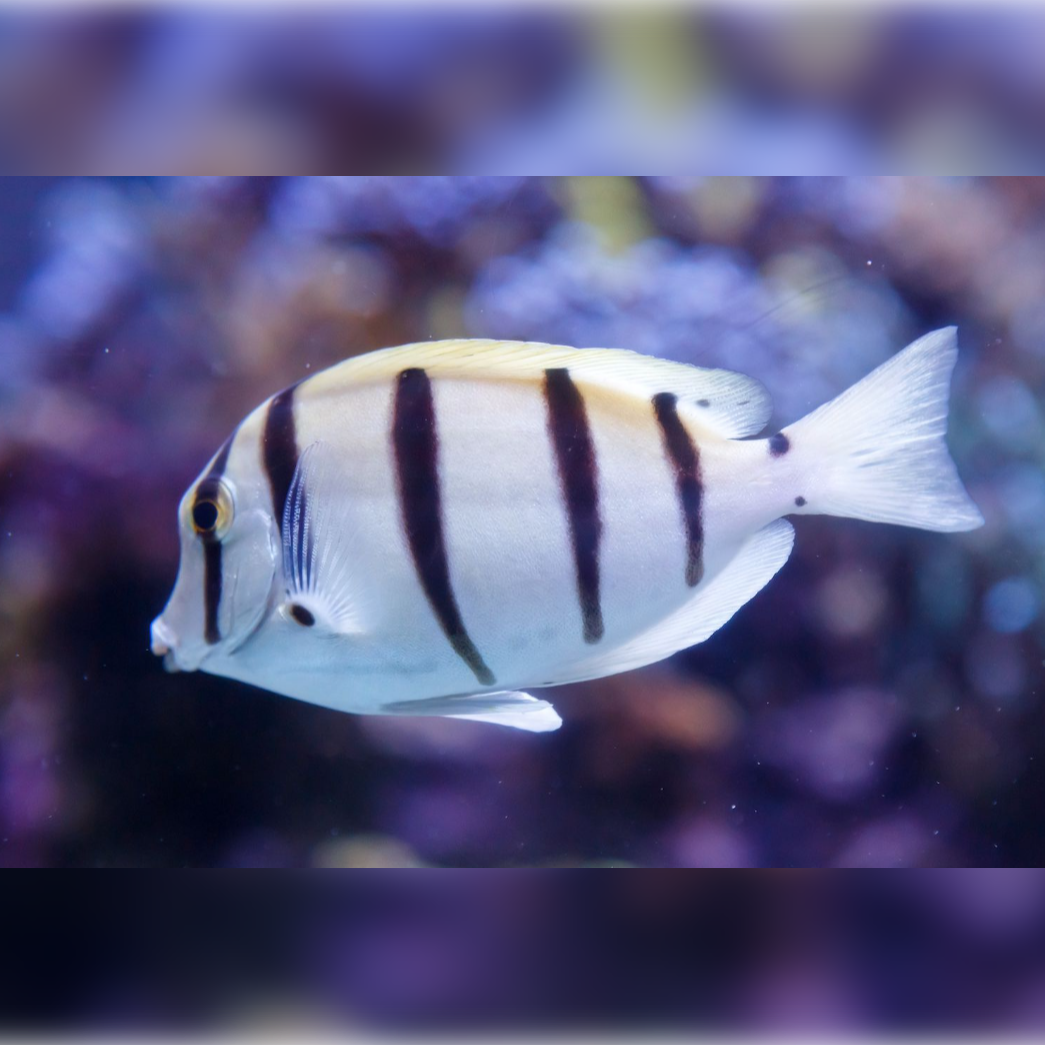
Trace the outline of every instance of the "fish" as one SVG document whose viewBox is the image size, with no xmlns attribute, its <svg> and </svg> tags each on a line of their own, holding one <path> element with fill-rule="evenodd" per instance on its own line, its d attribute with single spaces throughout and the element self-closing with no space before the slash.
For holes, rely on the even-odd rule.
<svg viewBox="0 0 1045 1045">
<path fill-rule="evenodd" d="M 922 336 L 831 402 L 767 437 L 771 398 L 758 380 L 724 370 L 700 368 L 624 350 L 471 339 L 424 342 L 357 355 L 276 393 L 244 419 L 184 494 L 179 506 L 180 564 L 170 602 L 151 626 L 151 647 L 170 670 L 205 671 L 313 704 L 360 714 L 439 716 L 545 732 L 562 725 L 553 705 L 530 691 L 636 670 L 710 638 L 784 567 L 796 538 L 789 517 L 820 514 L 947 532 L 972 531 L 985 521 L 963 486 L 946 444 L 951 377 L 957 358 L 956 328 L 948 327 Z"/>
</svg>

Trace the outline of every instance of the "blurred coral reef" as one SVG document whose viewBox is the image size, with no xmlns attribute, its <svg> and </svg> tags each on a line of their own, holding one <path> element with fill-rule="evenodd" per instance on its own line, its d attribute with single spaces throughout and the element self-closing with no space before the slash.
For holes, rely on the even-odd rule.
<svg viewBox="0 0 1045 1045">
<path fill-rule="evenodd" d="M 1045 79 L 1045 13 L 1029 5 L 866 7 L 853 6 L 619 5 L 565 13 L 547 8 L 369 4 L 343 9 L 172 6 L 104 11 L 12 8 L 0 14 L 0 162 L 8 173 L 147 174 L 313 174 L 324 172 L 610 173 L 643 169 L 669 172 L 798 174 L 897 171 L 931 174 L 1028 174 L 1041 170 Z"/>
<path fill-rule="evenodd" d="M 1034 179 L 346 178 L 320 179 L 7 179 L 0 182 L 0 863 L 8 865 L 547 865 L 852 866 L 1041 864 L 1045 856 L 1039 813 L 1045 802 L 1043 669 L 1045 569 L 1045 183 Z M 175 507 L 180 494 L 239 419 L 276 388 L 354 353 L 403 342 L 462 334 L 618 346 L 747 373 L 764 380 L 785 423 L 843 389 L 919 334 L 950 322 L 961 328 L 950 443 L 988 527 L 949 537 L 834 520 L 800 519 L 796 553 L 783 573 L 712 640 L 649 670 L 563 689 L 555 697 L 567 724 L 559 734 L 536 738 L 474 723 L 347 717 L 203 675 L 167 676 L 148 650 L 148 622 L 163 604 L 177 565 Z"/>
</svg>

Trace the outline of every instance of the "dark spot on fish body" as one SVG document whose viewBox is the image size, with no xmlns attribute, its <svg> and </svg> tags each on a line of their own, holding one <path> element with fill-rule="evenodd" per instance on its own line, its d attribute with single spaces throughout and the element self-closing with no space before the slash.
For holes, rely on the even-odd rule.
<svg viewBox="0 0 1045 1045">
<path fill-rule="evenodd" d="M 305 627 L 312 627 L 315 623 L 315 617 L 306 607 L 295 603 L 290 606 L 289 611 L 290 615 L 295 622 Z"/>
<path fill-rule="evenodd" d="M 659 393 L 653 397 L 652 404 L 663 438 L 666 455 L 674 470 L 677 496 L 686 532 L 687 546 L 686 583 L 692 588 L 702 581 L 704 571 L 703 562 L 703 490 L 699 451 L 679 418 L 677 411 L 677 397 L 671 393 Z"/>
<path fill-rule="evenodd" d="M 397 375 L 394 392 L 392 439 L 397 475 L 402 523 L 421 586 L 438 621 L 452 647 L 484 686 L 494 684 L 495 678 L 466 631 L 451 584 L 442 513 L 435 408 L 430 379 L 422 368 L 410 368 Z"/>
<path fill-rule="evenodd" d="M 772 457 L 777 458 L 781 457 L 787 454 L 791 448 L 791 444 L 788 436 L 783 433 L 777 433 L 769 439 L 769 450 Z"/>
<path fill-rule="evenodd" d="M 602 530 L 598 492 L 598 474 L 595 450 L 583 397 L 566 367 L 545 369 L 544 392 L 547 406 L 549 435 L 555 452 L 571 537 L 578 593 L 585 643 L 597 643 L 604 635 L 600 588 L 600 546 Z"/>
<path fill-rule="evenodd" d="M 795 506 L 802 507 L 806 506 L 807 502 L 806 498 L 802 496 L 795 497 Z"/>
<path fill-rule="evenodd" d="M 284 508 L 298 461 L 298 451 L 294 413 L 294 395 L 297 383 L 277 394 L 271 401 L 266 415 L 262 441 L 263 466 L 270 485 L 274 516 L 282 534 L 284 522 Z"/>
<path fill-rule="evenodd" d="M 706 399 L 701 399 L 697 401 L 697 406 L 704 408 L 710 408 L 711 404 L 710 400 Z"/>
</svg>

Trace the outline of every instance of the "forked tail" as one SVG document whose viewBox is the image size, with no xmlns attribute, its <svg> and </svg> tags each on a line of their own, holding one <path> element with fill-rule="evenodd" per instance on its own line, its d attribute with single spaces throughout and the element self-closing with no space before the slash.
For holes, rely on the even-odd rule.
<svg viewBox="0 0 1045 1045">
<path fill-rule="evenodd" d="M 983 525 L 983 517 L 965 490 L 945 444 L 950 380 L 957 358 L 956 328 L 948 327 L 923 336 L 844 393 L 784 430 L 796 452 L 801 454 L 810 479 L 809 511 L 946 532 L 968 531 Z"/>
</svg>

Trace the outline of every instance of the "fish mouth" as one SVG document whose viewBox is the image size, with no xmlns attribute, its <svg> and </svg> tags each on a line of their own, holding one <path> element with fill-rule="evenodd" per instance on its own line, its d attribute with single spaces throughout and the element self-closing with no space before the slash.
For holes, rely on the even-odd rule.
<svg viewBox="0 0 1045 1045">
<path fill-rule="evenodd" d="M 166 658 L 173 654 L 174 638 L 168 627 L 160 616 L 152 622 L 150 629 L 150 645 L 151 651 L 154 655 Z"/>
<path fill-rule="evenodd" d="M 256 621 L 239 636 L 228 639 L 219 645 L 185 649 L 180 643 L 161 615 L 152 623 L 150 631 L 150 644 L 151 652 L 162 659 L 164 669 L 169 673 L 190 672 L 199 670 L 203 662 L 216 655 L 230 656 L 239 650 L 256 635 L 264 621 L 264 614 L 259 614 Z"/>
<path fill-rule="evenodd" d="M 199 664 L 187 663 L 183 652 L 179 654 L 175 637 L 161 616 L 152 623 L 150 631 L 150 647 L 153 654 L 162 658 L 164 669 L 168 672 L 192 671 L 197 669 Z"/>
</svg>

